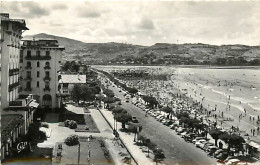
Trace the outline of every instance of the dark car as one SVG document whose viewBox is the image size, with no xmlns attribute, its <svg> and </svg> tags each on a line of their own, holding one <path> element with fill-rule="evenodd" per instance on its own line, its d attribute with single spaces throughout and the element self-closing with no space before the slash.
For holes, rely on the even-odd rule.
<svg viewBox="0 0 260 165">
<path fill-rule="evenodd" d="M 135 123 L 139 123 L 139 122 L 136 117 L 133 116 L 132 118 L 132 122 Z"/>
</svg>

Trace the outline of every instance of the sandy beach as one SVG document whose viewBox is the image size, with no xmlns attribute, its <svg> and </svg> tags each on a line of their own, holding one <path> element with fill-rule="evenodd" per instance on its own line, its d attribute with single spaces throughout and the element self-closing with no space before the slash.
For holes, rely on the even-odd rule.
<svg viewBox="0 0 260 165">
<path fill-rule="evenodd" d="M 216 69 L 208 68 L 209 69 L 201 68 L 178 68 L 166 66 L 156 66 L 148 67 L 142 66 L 138 67 L 128 66 L 126 67 L 112 66 L 103 68 L 104 70 L 109 71 L 132 69 L 137 70 L 145 70 L 150 73 L 155 74 L 169 74 L 169 81 L 153 80 L 152 81 L 146 80 L 120 80 L 124 83 L 130 86 L 138 88 L 141 93 L 155 96 L 164 105 L 171 103 L 173 99 L 172 94 L 176 93 L 176 91 L 184 93 L 193 100 L 198 102 L 201 104 L 213 114 L 217 114 L 217 119 L 211 117 L 209 119 L 218 121 L 218 126 L 228 130 L 231 126 L 238 127 L 242 135 L 247 134 L 256 141 L 260 141 L 260 132 L 256 130 L 260 126 L 257 122 L 260 115 L 260 70 L 256 69 L 240 69 L 220 68 Z M 253 134 L 253 129 L 256 132 Z M 230 119 L 230 121 L 226 120 Z"/>
</svg>

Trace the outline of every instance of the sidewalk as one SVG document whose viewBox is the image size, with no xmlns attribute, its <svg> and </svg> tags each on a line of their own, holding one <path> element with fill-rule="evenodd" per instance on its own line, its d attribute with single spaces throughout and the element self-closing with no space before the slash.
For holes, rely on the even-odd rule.
<svg viewBox="0 0 260 165">
<path fill-rule="evenodd" d="M 155 165 L 156 163 L 152 160 L 146 157 L 146 154 L 142 152 L 142 150 L 138 147 L 140 146 L 134 145 L 133 141 L 134 137 L 134 135 L 133 134 L 129 134 L 122 132 L 118 131 L 119 135 L 123 142 L 127 147 L 128 149 L 131 153 L 139 165 Z M 100 110 L 100 113 L 102 113 L 110 124 L 111 125 L 113 125 L 114 120 L 111 112 L 103 109 L 104 110 Z M 158 162 L 157 164 L 159 164 Z"/>
</svg>

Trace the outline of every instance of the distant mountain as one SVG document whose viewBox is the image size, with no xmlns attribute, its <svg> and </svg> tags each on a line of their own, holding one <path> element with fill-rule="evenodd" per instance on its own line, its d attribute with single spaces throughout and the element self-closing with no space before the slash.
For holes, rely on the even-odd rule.
<svg viewBox="0 0 260 165">
<path fill-rule="evenodd" d="M 217 58 L 234 58 L 243 57 L 245 60 L 260 59 L 260 46 L 233 45 L 223 45 L 219 46 L 199 43 L 193 44 L 179 44 L 157 43 L 151 46 L 144 46 L 112 42 L 108 43 L 85 43 L 81 41 L 76 40 L 63 37 L 41 33 L 36 35 L 26 36 L 23 38 L 53 38 L 57 39 L 60 45 L 65 46 L 65 51 L 64 60 L 76 60 L 97 62 L 104 61 L 110 61 L 114 59 L 118 59 L 145 58 L 150 57 L 151 60 L 161 59 L 165 60 L 171 60 L 177 58 L 190 59 L 199 61 L 208 60 L 208 61 L 213 60 Z"/>
</svg>

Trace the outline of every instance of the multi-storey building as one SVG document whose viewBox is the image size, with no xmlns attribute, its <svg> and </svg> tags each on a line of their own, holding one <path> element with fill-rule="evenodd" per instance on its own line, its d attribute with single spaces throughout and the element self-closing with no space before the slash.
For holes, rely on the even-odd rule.
<svg viewBox="0 0 260 165">
<path fill-rule="evenodd" d="M 62 56 L 63 50 L 66 48 L 58 45 L 58 41 L 54 39 L 36 39 L 34 38 L 32 39 L 23 40 L 23 44 L 22 49 L 20 56 L 20 60 L 22 85 L 21 89 L 23 94 L 27 94 L 31 93 L 35 95 L 39 96 L 37 101 L 39 102 L 41 108 L 58 108 L 60 104 L 57 94 L 59 89 L 59 78 L 58 74 L 59 74 L 61 68 Z"/>
<path fill-rule="evenodd" d="M 21 46 L 20 43 L 22 36 L 23 31 L 28 29 L 26 26 L 25 20 L 19 19 L 11 19 L 9 18 L 9 14 L 5 13 L 1 13 L 1 55 L 1 103 L 2 109 L 4 109 L 8 107 L 11 102 L 16 100 L 19 96 L 18 92 L 19 84 L 19 58 L 20 50 Z"/>
<path fill-rule="evenodd" d="M 1 139 L 1 161 L 11 156 L 10 151 L 19 136 L 27 133 L 29 125 L 33 122 L 33 113 L 35 109 L 38 105 L 35 101 L 33 95 L 21 96 L 19 93 L 19 88 L 20 84 L 19 73 L 20 49 L 21 47 L 20 43 L 24 30 L 28 30 L 25 21 L 22 19 L 13 19 L 9 18 L 9 14 L 5 13 L 0 13 L 1 25 L 1 36 L 0 40 L 1 46 L 1 70 L 1 75 L 0 73 L 1 81 L 1 108 L 0 106 L 2 120 L 1 125 L 2 125 L 1 134 L 2 138 Z"/>
</svg>

